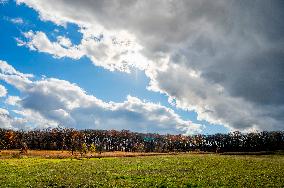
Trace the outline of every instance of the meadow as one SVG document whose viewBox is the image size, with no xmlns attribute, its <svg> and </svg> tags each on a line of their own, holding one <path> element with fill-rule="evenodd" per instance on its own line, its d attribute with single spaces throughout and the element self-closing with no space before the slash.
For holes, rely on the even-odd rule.
<svg viewBox="0 0 284 188">
<path fill-rule="evenodd" d="M 74 158 L 54 159 L 39 157 L 7 158 L 0 159 L 0 187 L 222 187 L 284 187 L 284 155 L 229 155 L 207 154 L 179 154 L 177 155 L 143 156 L 129 157 L 85 158 L 76 159 Z"/>
</svg>

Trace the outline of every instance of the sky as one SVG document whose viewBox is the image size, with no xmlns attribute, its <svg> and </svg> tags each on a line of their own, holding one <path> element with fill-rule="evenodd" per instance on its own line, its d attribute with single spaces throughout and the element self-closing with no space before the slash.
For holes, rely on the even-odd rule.
<svg viewBox="0 0 284 188">
<path fill-rule="evenodd" d="M 284 125 L 284 18 L 284 1 L 280 0 L 241 1 L 219 0 L 214 1 L 204 0 L 155 0 L 149 1 L 127 0 L 98 1 L 94 0 L 0 0 L 0 128 L 23 130 L 54 128 L 60 126 L 79 129 L 129 130 L 137 132 L 167 134 L 205 134 L 226 133 L 237 130 L 242 132 L 284 130 Z"/>
</svg>

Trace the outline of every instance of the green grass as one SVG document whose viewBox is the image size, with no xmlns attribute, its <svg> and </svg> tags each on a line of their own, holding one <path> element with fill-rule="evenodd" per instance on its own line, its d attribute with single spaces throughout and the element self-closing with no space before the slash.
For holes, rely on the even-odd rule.
<svg viewBox="0 0 284 188">
<path fill-rule="evenodd" d="M 6 159 L 0 160 L 0 187 L 102 187 L 119 187 L 123 186 L 128 187 L 221 187 L 284 187 L 284 156 L 279 155 L 261 156 L 231 156 L 209 155 L 176 155 L 174 156 L 153 156 L 149 157 L 115 158 L 87 159 L 80 160 L 72 159 L 48 159 L 38 158 Z"/>
</svg>

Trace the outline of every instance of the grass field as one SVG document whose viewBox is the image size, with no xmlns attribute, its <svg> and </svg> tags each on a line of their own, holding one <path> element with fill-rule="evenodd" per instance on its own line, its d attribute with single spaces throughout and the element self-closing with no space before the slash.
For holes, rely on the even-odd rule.
<svg viewBox="0 0 284 188">
<path fill-rule="evenodd" d="M 0 186 L 3 187 L 107 187 L 192 187 L 217 187 L 221 186 L 230 187 L 284 187 L 284 156 L 278 155 L 254 156 L 237 156 L 209 154 L 205 155 L 182 154 L 178 155 L 158 156 L 128 157 L 117 157 L 82 159 L 47 159 L 39 157 L 32 157 L 17 159 L 0 159 Z"/>
</svg>

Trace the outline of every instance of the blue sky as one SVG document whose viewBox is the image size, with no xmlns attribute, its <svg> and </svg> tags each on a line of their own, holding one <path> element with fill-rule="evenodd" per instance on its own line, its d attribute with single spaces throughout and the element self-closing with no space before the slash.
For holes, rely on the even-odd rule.
<svg viewBox="0 0 284 188">
<path fill-rule="evenodd" d="M 93 96 L 105 103 L 113 102 L 117 105 L 126 101 L 129 95 L 142 101 L 142 106 L 150 106 L 154 104 L 159 104 L 161 109 L 171 109 L 178 118 L 170 119 L 171 123 L 166 126 L 175 126 L 175 121 L 179 122 L 184 121 L 181 126 L 187 126 L 191 123 L 199 125 L 198 131 L 205 134 L 224 133 L 234 129 L 241 130 L 267 129 L 261 125 L 260 114 L 267 114 L 263 112 L 251 113 L 250 109 L 267 108 L 250 101 L 245 95 L 237 93 L 232 89 L 231 80 L 219 82 L 205 65 L 195 65 L 195 61 L 211 63 L 214 74 L 225 75 L 231 70 L 222 70 L 223 66 L 217 70 L 218 60 L 210 60 L 210 54 L 216 54 L 224 49 L 217 49 L 221 46 L 225 48 L 233 44 L 225 42 L 219 45 L 214 38 L 202 39 L 203 32 L 199 38 L 191 38 L 185 34 L 191 28 L 185 28 L 179 34 L 189 43 L 168 40 L 169 45 L 165 45 L 164 37 L 152 39 L 148 39 L 147 36 L 156 36 L 155 32 L 146 30 L 147 24 L 138 29 L 129 17 L 128 24 L 118 19 L 116 24 L 108 18 L 108 13 L 100 13 L 105 15 L 94 14 L 90 17 L 95 20 L 88 22 L 78 15 L 67 17 L 70 15 L 63 9 L 54 9 L 54 13 L 49 14 L 48 9 L 53 10 L 52 3 L 42 1 L 38 2 L 30 0 L 17 2 L 12 1 L 3 1 L 0 5 L 0 60 L 4 61 L 20 73 L 33 74 L 34 78 L 29 78 L 33 83 L 27 87 L 32 88 L 42 80 L 53 78 L 66 81 L 70 84 L 76 84 L 82 91 L 86 91 L 86 96 Z M 56 126 L 57 121 L 64 125 L 64 120 L 57 120 L 44 109 L 34 108 L 24 101 L 35 100 L 35 95 L 28 90 L 20 90 L 18 86 L 2 78 L 0 82 L 8 91 L 7 95 L 1 98 L 2 109 L 7 109 L 10 115 L 20 118 L 24 123 L 21 127 L 33 120 L 22 113 L 17 113 L 13 110 L 29 113 L 34 112 L 44 119 L 40 122 L 52 121 L 52 125 Z M 109 45 L 107 37 L 115 37 L 123 42 L 129 39 L 134 46 L 142 46 L 142 50 L 135 51 L 131 59 L 134 63 L 125 63 L 130 72 L 121 71 L 115 61 L 110 64 L 114 69 L 109 68 L 105 61 L 110 60 L 103 57 L 112 53 L 112 49 L 98 53 L 91 51 L 94 37 L 91 33 L 98 37 L 97 24 L 105 39 L 105 45 L 97 48 L 102 48 Z M 135 112 L 135 117 L 143 118 L 144 123 L 151 125 L 155 123 L 160 124 L 162 120 L 147 119 L 145 114 L 149 113 L 155 115 L 153 111 L 145 112 L 128 107 L 121 110 L 126 113 Z M 106 125 L 94 126 L 88 124 L 87 128 L 112 128 L 125 129 L 136 125 L 115 125 L 106 123 Z M 74 126 L 78 128 L 85 128 L 78 125 L 77 115 L 72 117 L 73 110 L 61 108 L 55 110 L 64 110 L 76 123 L 68 126 Z M 19 96 L 18 105 L 7 104 L 8 96 Z M 225 28 L 224 23 L 207 18 L 208 24 L 214 23 L 216 27 Z M 147 68 L 139 68 L 139 61 L 145 59 L 150 62 Z M 63 37 L 71 42 L 69 46 L 61 45 L 58 37 Z M 46 40 L 53 45 L 59 45 L 58 50 L 48 49 Z M 184 133 L 185 128 L 178 131 L 171 131 L 179 128 L 165 128 L 171 133 Z M 236 37 L 245 38 L 233 32 L 229 37 L 233 40 L 241 41 Z M 39 98 L 40 104 L 49 103 L 49 98 Z M 168 17 L 162 17 L 152 24 L 162 23 Z M 121 121 L 125 124 L 132 124 L 136 121 L 128 121 L 128 114 L 127 118 Z M 241 59 L 249 59 L 246 53 L 240 54 Z M 145 130 L 160 132 L 159 128 L 150 128 Z M 168 98 L 174 98 L 176 103 L 172 104 L 168 102 Z M 236 67 L 235 71 L 243 71 L 233 64 L 229 68 Z M 254 28 L 247 28 L 247 33 L 252 33 Z M 253 42 L 249 42 L 243 46 L 254 46 Z M 93 113 L 89 115 L 96 116 L 105 112 Z M 106 116 L 116 117 L 109 111 Z M 81 54 L 79 58 L 72 56 L 76 53 Z M 169 58 L 169 63 L 164 62 L 164 57 Z M 224 95 L 214 95 L 217 90 Z M 60 1 L 59 5 L 65 5 L 66 1 Z M 229 56 L 233 51 L 223 52 Z M 244 24 L 237 20 L 233 24 Z M 210 45 L 202 46 L 210 40 Z M 163 65 L 167 66 L 166 70 L 162 70 Z M 211 32 L 220 32 L 217 28 Z M 239 76 L 244 72 L 235 75 L 240 80 Z M 131 7 L 122 3 L 120 6 Z M 258 83 L 251 83 L 253 88 Z M 123 53 L 119 53 L 119 57 L 123 57 Z M 242 106 L 245 110 L 237 110 Z M 82 6 L 88 12 L 86 1 L 86 7 Z M 198 24 L 199 20 L 191 22 Z M 237 59 L 231 62 L 237 64 Z M 155 65 L 161 60 L 161 65 Z M 231 114 L 225 116 L 225 111 Z M 73 0 L 68 6 L 72 7 Z M 143 41 L 138 37 L 144 36 Z M 68 53 L 74 48 L 75 52 Z M 47 7 L 46 11 L 40 7 Z M 81 102 L 77 108 L 81 109 Z M 135 132 L 141 130 L 133 128 Z M 232 104 L 223 104 L 228 101 Z M 209 33 L 206 29 L 204 35 Z M 180 63 L 181 56 L 184 61 Z M 170 35 L 165 31 L 165 36 Z M 220 61 L 225 61 L 221 56 Z M 32 122 L 34 127 L 37 122 Z M 269 127 L 268 130 L 277 128 Z M 53 19 L 52 15 L 58 16 Z M 147 20 L 147 17 L 140 20 Z"/>
</svg>

